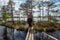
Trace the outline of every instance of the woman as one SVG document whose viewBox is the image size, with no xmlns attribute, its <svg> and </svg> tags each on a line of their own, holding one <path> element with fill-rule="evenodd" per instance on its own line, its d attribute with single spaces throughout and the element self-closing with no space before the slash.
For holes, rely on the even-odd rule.
<svg viewBox="0 0 60 40">
<path fill-rule="evenodd" d="M 28 13 L 27 18 L 28 26 L 29 24 L 29 29 L 31 29 L 33 20 L 33 16 L 32 13 Z"/>
</svg>

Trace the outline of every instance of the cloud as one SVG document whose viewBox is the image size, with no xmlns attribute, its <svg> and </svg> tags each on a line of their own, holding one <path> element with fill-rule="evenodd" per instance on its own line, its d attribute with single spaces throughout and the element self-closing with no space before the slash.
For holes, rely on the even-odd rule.
<svg viewBox="0 0 60 40">
<path fill-rule="evenodd" d="M 16 3 L 20 1 L 18 0 L 12 0 Z"/>
<path fill-rule="evenodd" d="M 48 0 L 42 0 L 45 1 L 50 1 Z"/>
<path fill-rule="evenodd" d="M 34 0 L 35 2 L 40 1 L 50 1 L 48 0 Z"/>
<path fill-rule="evenodd" d="M 0 0 L 0 9 L 3 5 L 7 5 L 8 0 Z"/>
<path fill-rule="evenodd" d="M 18 1 L 17 3 L 16 1 L 15 8 L 17 11 L 19 7 L 22 2 L 23 1 Z"/>
<path fill-rule="evenodd" d="M 60 2 L 56 2 L 55 5 L 56 5 L 60 4 Z"/>
<path fill-rule="evenodd" d="M 11 1 L 15 2 L 15 9 L 18 9 L 19 5 L 24 1 L 18 0 L 13 0 Z M 6 4 L 10 1 L 8 0 L 0 0 L 0 8 L 4 5 L 8 5 Z"/>
</svg>

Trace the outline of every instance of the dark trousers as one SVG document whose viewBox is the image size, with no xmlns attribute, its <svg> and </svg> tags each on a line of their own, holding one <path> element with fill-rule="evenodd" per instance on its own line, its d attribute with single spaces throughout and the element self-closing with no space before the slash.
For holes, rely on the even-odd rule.
<svg viewBox="0 0 60 40">
<path fill-rule="evenodd" d="M 27 20 L 30 28 L 31 26 L 32 28 L 32 20 L 33 22 L 32 18 L 28 18 Z"/>
</svg>

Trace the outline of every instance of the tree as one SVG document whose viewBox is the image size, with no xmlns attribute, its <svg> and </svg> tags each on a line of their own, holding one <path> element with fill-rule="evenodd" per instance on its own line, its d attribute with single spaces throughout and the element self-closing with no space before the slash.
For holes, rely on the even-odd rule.
<svg viewBox="0 0 60 40">
<path fill-rule="evenodd" d="M 54 21 L 58 21 L 56 20 L 57 16 L 57 15 L 59 11 L 58 9 L 54 10 L 56 9 L 50 11 L 53 13 L 55 13 L 54 18 L 51 19 Z"/>
<path fill-rule="evenodd" d="M 2 14 L 2 18 L 4 22 L 4 26 L 6 24 L 8 17 L 8 13 L 6 13 L 6 5 L 5 5 L 1 8 Z M 5 27 L 4 30 L 3 36 L 4 40 L 7 40 L 7 27 Z"/>
<path fill-rule="evenodd" d="M 9 9 L 12 19 L 13 25 L 14 23 L 13 13 L 14 7 L 12 6 L 16 4 L 11 0 L 9 0 L 8 5 L 6 5 L 10 8 Z"/>
<path fill-rule="evenodd" d="M 50 9 L 55 8 L 57 6 L 53 4 L 55 4 L 55 2 L 54 2 L 47 1 L 43 3 L 47 4 L 47 8 L 48 14 L 47 12 L 48 17 L 48 21 L 51 21 L 49 19 L 49 15 Z"/>
<path fill-rule="evenodd" d="M 41 4 L 39 4 L 38 7 L 40 11 L 40 17 L 39 15 L 41 21 Z"/>
<path fill-rule="evenodd" d="M 32 4 L 33 0 L 26 0 L 26 2 L 21 4 L 20 7 L 22 8 L 18 8 L 23 11 L 24 11 L 23 14 L 26 15 L 29 13 L 27 12 L 31 12 L 32 14 L 32 10 L 35 5 L 33 6 Z"/>
<path fill-rule="evenodd" d="M 35 6 L 39 4 L 39 2 L 37 2 L 34 0 L 26 0 L 26 2 L 21 4 L 19 9 L 24 11 L 23 14 L 26 15 L 28 14 L 28 12 L 34 13 L 34 10 L 31 9 L 34 9 Z"/>
<path fill-rule="evenodd" d="M 19 11 L 19 24 L 20 22 L 20 9 Z"/>
<path fill-rule="evenodd" d="M 3 13 L 2 16 L 3 20 L 6 22 L 8 18 L 8 14 L 7 13 Z"/>
<path fill-rule="evenodd" d="M 14 25 L 14 20 L 13 13 L 14 7 L 12 6 L 16 4 L 11 0 L 9 0 L 8 4 L 11 14 L 13 24 L 11 25 Z M 13 40 L 14 40 L 14 28 L 13 30 Z"/>
<path fill-rule="evenodd" d="M 3 24 L 6 24 L 8 18 L 8 14 L 7 13 L 3 13 L 2 18 L 3 19 L 5 23 Z M 7 40 L 7 27 L 5 27 L 4 30 L 3 36 L 4 40 Z"/>
</svg>

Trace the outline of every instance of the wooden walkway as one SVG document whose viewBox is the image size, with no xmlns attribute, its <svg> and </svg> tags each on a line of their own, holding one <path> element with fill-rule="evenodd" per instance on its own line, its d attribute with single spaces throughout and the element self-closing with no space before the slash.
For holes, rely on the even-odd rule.
<svg viewBox="0 0 60 40">
<path fill-rule="evenodd" d="M 44 32 L 42 32 L 42 40 L 60 40 Z M 31 33 L 30 30 L 28 30 L 25 40 L 34 40 L 34 38 L 33 29 Z"/>
<path fill-rule="evenodd" d="M 28 30 L 26 37 L 26 39 L 24 40 L 34 40 L 34 36 L 33 31 Z"/>
</svg>

